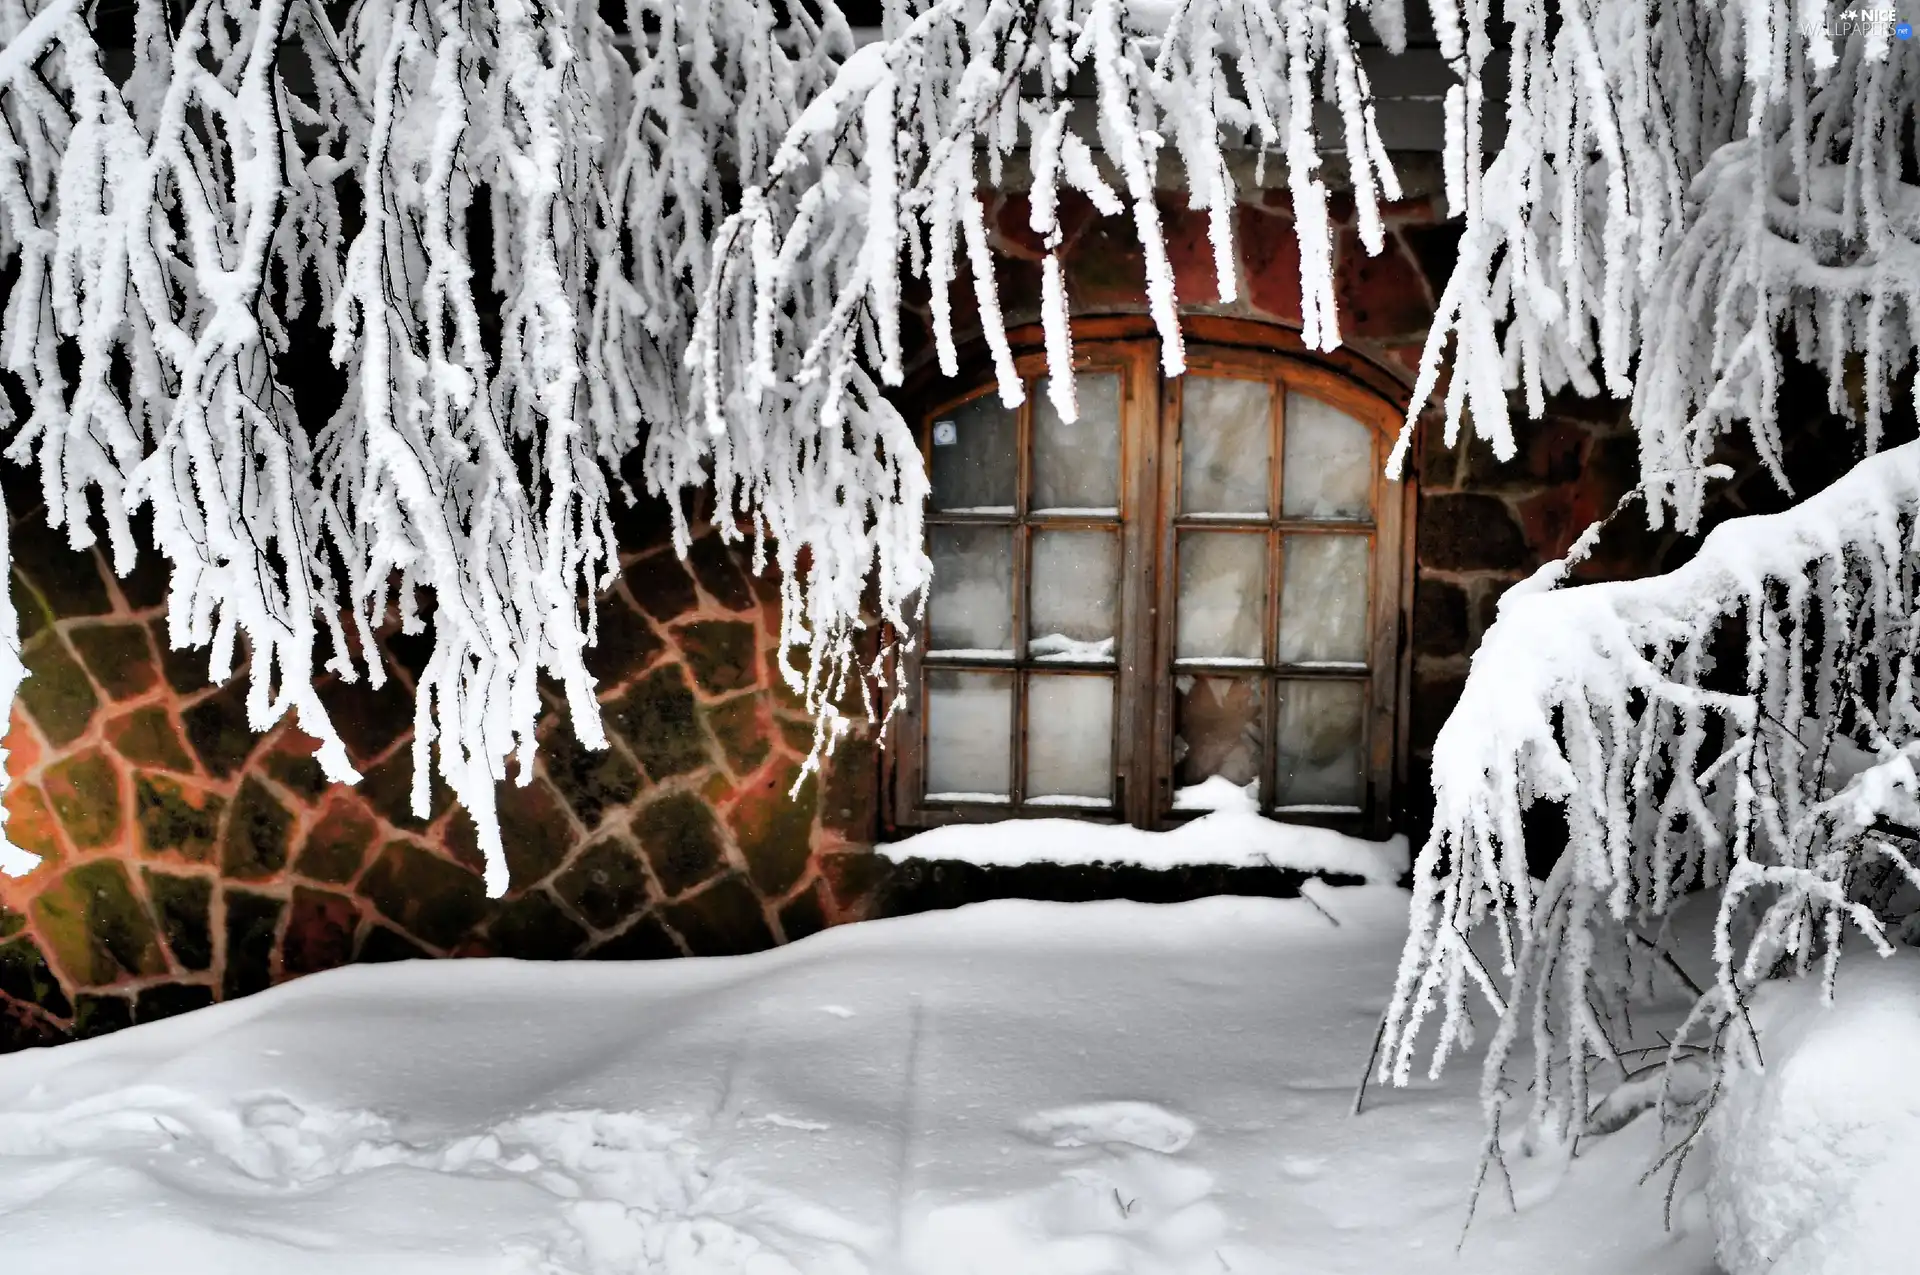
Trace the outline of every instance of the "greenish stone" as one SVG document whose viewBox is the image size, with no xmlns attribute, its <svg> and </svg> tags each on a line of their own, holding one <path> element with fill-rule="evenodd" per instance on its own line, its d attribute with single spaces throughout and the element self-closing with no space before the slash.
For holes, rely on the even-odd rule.
<svg viewBox="0 0 1920 1275">
<path fill-rule="evenodd" d="M 821 874 L 831 888 L 832 896 L 843 915 L 850 911 L 858 915 L 865 910 L 876 894 L 884 888 L 891 863 L 868 848 L 841 852 L 822 854 L 820 861 Z"/>
<path fill-rule="evenodd" d="M 43 1013 L 23 1004 L 0 998 L 0 1055 L 40 1048 L 49 1048 L 68 1042 L 70 1035 Z"/>
<path fill-rule="evenodd" d="M 40 949 L 31 938 L 23 937 L 0 944 L 0 992 L 19 1001 L 35 1005 L 56 1017 L 65 1018 L 72 1014 L 72 1004 Z"/>
<path fill-rule="evenodd" d="M 242 767 L 258 743 L 258 737 L 249 725 L 245 705 L 246 689 L 242 680 L 237 678 L 182 711 L 181 715 L 189 741 L 208 772 L 218 777 L 227 777 Z"/>
<path fill-rule="evenodd" d="M 625 569 L 624 578 L 627 589 L 638 606 L 656 621 L 669 621 L 696 607 L 697 599 L 692 578 L 671 548 L 640 559 Z"/>
<path fill-rule="evenodd" d="M 65 747 L 83 734 L 99 701 L 87 674 L 67 650 L 56 631 L 47 630 L 25 645 L 21 657 L 28 674 L 17 691 L 19 701 L 53 747 Z"/>
<path fill-rule="evenodd" d="M 100 750 L 90 749 L 47 767 L 43 773 L 43 784 L 48 800 L 73 843 L 81 848 L 95 848 L 111 844 L 120 832 L 122 813 L 118 774 L 112 762 Z"/>
<path fill-rule="evenodd" d="M 598 930 L 609 931 L 646 906 L 649 891 L 645 871 L 637 852 L 617 838 L 608 838 L 586 847 L 554 884 L 558 895 Z"/>
<path fill-rule="evenodd" d="M 646 668 L 665 648 L 665 643 L 641 615 L 615 593 L 600 601 L 596 618 L 596 643 L 584 651 L 584 662 L 602 690 L 620 685 Z"/>
<path fill-rule="evenodd" d="M 608 810 L 629 805 L 645 785 L 638 769 L 619 746 L 590 750 L 581 745 L 567 721 L 557 721 L 544 742 L 542 763 L 546 777 L 587 830 L 597 827 Z"/>
<path fill-rule="evenodd" d="M 153 705 L 140 708 L 107 724 L 105 731 L 107 739 L 121 756 L 136 764 L 189 773 L 193 770 L 193 762 L 167 712 L 163 707 Z"/>
<path fill-rule="evenodd" d="M 159 674 L 144 626 L 136 623 L 74 626 L 69 629 L 67 637 L 97 683 L 114 699 L 126 699 L 144 693 L 159 682 Z"/>
<path fill-rule="evenodd" d="M 711 756 L 695 700 L 679 664 L 667 664 L 646 675 L 625 695 L 607 706 L 607 723 L 624 740 L 647 774 L 657 781 L 668 776 L 684 773 L 709 763 Z"/>
<path fill-rule="evenodd" d="M 482 919 L 487 908 L 481 877 L 408 841 L 397 840 L 388 843 L 360 879 L 358 890 L 378 911 L 409 934 L 441 950 L 452 948 Z"/>
<path fill-rule="evenodd" d="M 10 938 L 24 928 L 26 923 L 26 918 L 0 904 L 0 939 Z"/>
<path fill-rule="evenodd" d="M 18 619 L 20 640 L 25 643 L 53 624 L 53 618 L 45 603 L 26 581 L 16 573 L 9 573 L 10 594 Z"/>
<path fill-rule="evenodd" d="M 55 529 L 48 523 L 43 509 L 38 516 L 21 517 L 8 531 L 9 547 L 14 568 L 32 584 L 55 616 L 66 618 L 107 614 L 114 608 L 92 548 L 77 550 L 70 546 L 67 529 Z"/>
<path fill-rule="evenodd" d="M 567 914 L 553 898 L 539 889 L 504 904 L 489 928 L 489 935 L 498 954 L 503 957 L 524 960 L 564 960 L 572 957 L 588 937 L 587 931 Z"/>
<path fill-rule="evenodd" d="M 394 930 L 382 925 L 375 925 L 370 928 L 355 958 L 359 963 L 388 963 L 407 960 L 430 958 L 432 954 Z"/>
<path fill-rule="evenodd" d="M 743 776 L 751 773 L 764 762 L 771 748 L 771 741 L 761 706 L 762 695 L 747 693 L 708 707 L 705 711 L 709 728 L 720 744 L 733 773 Z"/>
<path fill-rule="evenodd" d="M 293 893 L 284 934 L 281 941 L 282 971 L 289 977 L 309 974 L 345 965 L 352 960 L 354 939 L 359 919 L 359 907 L 353 899 L 345 895 L 299 887 Z"/>
<path fill-rule="evenodd" d="M 264 990 L 272 983 L 271 965 L 279 919 L 285 905 L 281 899 L 242 890 L 229 889 L 224 892 L 226 946 L 222 984 L 222 998 L 230 1000 Z"/>
<path fill-rule="evenodd" d="M 207 646 L 177 649 L 170 644 L 167 622 L 164 618 L 155 618 L 148 623 L 154 651 L 158 652 L 163 673 L 170 687 L 177 693 L 188 694 L 205 689 L 211 685 L 208 675 L 209 665 L 209 651 Z"/>
<path fill-rule="evenodd" d="M 787 942 L 795 942 L 826 929 L 827 918 L 816 886 L 801 892 L 780 909 L 779 916 L 782 932 Z"/>
<path fill-rule="evenodd" d="M 758 633 L 752 624 L 740 621 L 714 620 L 693 622 L 679 626 L 673 631 L 675 640 L 700 686 L 709 693 L 720 694 L 752 688 L 757 682 L 756 659 Z"/>
<path fill-rule="evenodd" d="M 496 787 L 496 810 L 510 881 L 521 888 L 544 879 L 560 866 L 574 843 L 574 828 L 550 785 L 537 779 L 524 786 L 505 780 Z"/>
<path fill-rule="evenodd" d="M 94 994 L 84 993 L 76 996 L 73 1017 L 73 1029 L 76 1039 L 88 1039 L 123 1029 L 133 1024 L 133 1002 L 124 996 L 109 994 Z"/>
<path fill-rule="evenodd" d="M 871 840 L 877 831 L 879 773 L 877 750 L 871 740 L 851 735 L 842 741 L 824 766 L 826 781 L 821 812 L 822 824 L 850 839 Z"/>
<path fill-rule="evenodd" d="M 770 896 L 785 893 L 804 873 L 812 851 L 813 823 L 817 805 L 817 786 L 814 774 L 800 780 L 800 766 L 786 761 L 741 796 L 729 815 L 729 822 L 755 885 Z M 798 780 L 798 792 L 789 796 Z"/>
<path fill-rule="evenodd" d="M 242 880 L 260 880 L 274 876 L 284 869 L 288 861 L 292 817 L 264 785 L 249 776 L 241 783 L 228 817 L 221 858 L 223 876 Z"/>
<path fill-rule="evenodd" d="M 389 676 L 378 689 L 364 674 L 358 681 L 350 683 L 332 679 L 320 684 L 317 691 L 333 725 L 356 763 L 368 762 L 383 753 L 398 739 L 412 728 L 414 717 L 414 696 L 399 679 Z"/>
<path fill-rule="evenodd" d="M 424 821 L 413 816 L 411 805 L 415 767 L 410 749 L 400 749 L 380 763 L 364 770 L 362 780 L 356 789 L 374 810 L 396 828 L 409 831 L 424 831 L 431 822 L 438 819 L 453 803 L 454 794 L 436 772 L 429 777 L 429 817 Z"/>
<path fill-rule="evenodd" d="M 113 983 L 125 975 L 152 976 L 166 973 L 166 965 L 152 921 L 136 895 L 124 864 L 111 860 L 98 860 L 71 868 L 35 898 L 32 908 L 37 930 L 50 955 L 71 986 L 90 987 Z"/>
<path fill-rule="evenodd" d="M 790 751 L 810 756 L 813 748 L 815 729 L 811 723 L 782 719 L 778 723 L 781 736 Z"/>
<path fill-rule="evenodd" d="M 331 786 L 317 758 L 313 754 L 290 751 L 285 748 L 278 748 L 269 752 L 264 759 L 264 768 L 267 774 L 295 795 L 311 800 L 319 797 Z"/>
<path fill-rule="evenodd" d="M 723 543 L 717 534 L 711 534 L 694 542 L 689 551 L 688 563 L 703 589 L 725 608 L 735 611 L 751 610 L 754 605 L 754 597 L 748 582 L 747 564 L 741 561 L 734 547 Z"/>
<path fill-rule="evenodd" d="M 311 829 L 295 864 L 295 873 L 316 881 L 335 884 L 349 883 L 359 872 L 377 830 L 372 818 L 350 803 L 337 801 L 329 807 Z"/>
<path fill-rule="evenodd" d="M 711 876 L 720 865 L 722 854 L 721 835 L 711 809 L 699 798 L 689 793 L 673 793 L 651 802 L 636 812 L 631 822 L 631 833 L 643 850 L 664 892 L 670 897 L 681 893 Z"/>
<path fill-rule="evenodd" d="M 583 960 L 640 960 L 673 959 L 685 955 L 678 943 L 657 917 L 650 913 L 641 916 L 623 932 L 608 939 L 583 953 Z"/>
<path fill-rule="evenodd" d="M 741 877 L 729 874 L 685 901 L 663 907 L 663 919 L 685 942 L 689 951 L 696 956 L 739 955 L 771 948 L 776 941 L 757 896 Z"/>
<path fill-rule="evenodd" d="M 140 773 L 134 779 L 136 818 L 148 854 L 176 853 L 193 862 L 211 862 L 225 800 L 217 794 L 189 789 L 169 778 Z"/>
<path fill-rule="evenodd" d="M 183 969 L 196 972 L 208 969 L 214 960 L 211 923 L 212 879 L 204 876 L 178 875 L 147 868 L 143 870 L 144 882 L 164 939 L 177 964 Z"/>
<path fill-rule="evenodd" d="M 135 1000 L 135 1022 L 141 1024 L 155 1022 L 208 1007 L 215 1001 L 211 987 L 191 984 L 172 983 L 152 986 L 139 991 Z"/>
</svg>

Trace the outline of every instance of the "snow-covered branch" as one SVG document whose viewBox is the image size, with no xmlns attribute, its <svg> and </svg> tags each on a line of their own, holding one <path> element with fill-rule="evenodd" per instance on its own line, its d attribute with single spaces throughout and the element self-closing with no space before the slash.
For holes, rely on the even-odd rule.
<svg viewBox="0 0 1920 1275">
<path fill-rule="evenodd" d="M 38 464 L 49 517 L 83 548 L 98 509 L 119 571 L 133 566 L 132 514 L 151 508 L 156 546 L 171 564 L 170 636 L 175 646 L 208 646 L 216 681 L 247 655 L 249 720 L 262 730 L 291 712 L 334 780 L 357 777 L 313 686 L 316 673 L 385 679 L 371 632 L 391 616 L 434 637 L 416 703 L 414 805 L 424 812 L 435 766 L 478 824 L 491 892 L 506 886 L 492 793 L 509 772 L 528 780 L 543 672 L 561 684 L 580 740 L 603 741 L 584 649 L 594 638 L 593 596 L 615 566 L 609 503 L 622 459 L 643 446 L 646 484 L 671 498 L 685 548 L 684 488 L 713 484 L 722 535 L 754 537 L 758 564 L 780 568 L 786 672 L 820 719 L 816 759 L 838 738 L 848 691 L 886 685 L 898 650 L 856 656 L 871 581 L 882 621 L 909 634 L 931 570 L 921 544 L 926 473 L 908 428 L 883 395 L 905 371 L 899 304 L 908 273 L 927 280 L 942 367 L 955 367 L 952 288 L 964 267 L 1007 394 L 1019 396 L 997 299 L 981 194 L 1024 151 L 1037 234 L 1057 246 L 1059 192 L 1070 187 L 1137 226 L 1170 374 L 1183 366 L 1155 172 L 1171 150 L 1210 221 L 1222 295 L 1232 295 L 1232 187 L 1225 147 L 1283 153 L 1299 228 L 1309 342 L 1335 344 L 1330 222 L 1311 112 L 1316 95 L 1336 103 L 1365 241 L 1380 244 L 1377 196 L 1398 193 L 1372 122 L 1347 0 L 894 0 L 880 42 L 859 50 L 835 6 L 755 0 L 630 0 L 621 37 L 591 0 L 140 1 L 109 59 L 90 10 L 69 0 L 0 0 L 0 256 L 16 273 L 0 323 L 0 361 L 29 406 L 8 454 Z M 328 328 L 348 389 L 331 420 L 300 419 L 287 366 L 295 322 Z M 1060 260 L 1045 263 L 1046 326 L 1059 406 L 1072 414 L 1071 349 Z M 1391 41 L 1403 30 L 1398 0 L 1372 0 L 1366 14 Z M 11 687 L 14 628 L 0 623 L 0 691 Z"/>
<path fill-rule="evenodd" d="M 1592 0 L 1517 0 L 1501 9 L 1510 26 L 1505 142 L 1483 167 L 1481 71 L 1493 55 L 1487 0 L 1433 0 L 1437 32 L 1464 80 L 1448 97 L 1450 203 L 1466 220 L 1459 258 L 1430 333 L 1414 407 L 1434 392 L 1449 346 L 1453 354 L 1445 399 L 1449 440 L 1466 417 L 1503 459 L 1515 451 L 1508 393 L 1520 390 L 1528 416 L 1539 416 L 1550 390 L 1631 397 L 1650 518 L 1696 528 L 1707 486 L 1707 459 L 1727 432 L 1744 424 L 1784 487 L 1775 399 L 1789 353 L 1827 372 L 1833 411 L 1849 413 L 1848 376 L 1864 385 L 1865 437 L 1874 451 L 1892 384 L 1912 361 L 1920 324 L 1920 186 L 1915 183 L 1915 125 L 1920 116 L 1920 46 L 1891 38 L 1891 24 L 1853 21 L 1861 7 L 1815 0 L 1669 0 L 1641 5 Z"/>
<path fill-rule="evenodd" d="M 1507 593 L 1475 659 L 1462 699 L 1434 745 L 1436 824 L 1415 868 L 1414 924 L 1394 994 L 1382 1071 L 1404 1082 L 1431 1015 L 1440 1014 L 1433 1068 L 1464 1042 L 1470 996 L 1483 991 L 1500 1020 L 1485 1067 L 1489 1108 L 1505 1097 L 1505 1073 L 1523 1033 L 1532 1038 L 1534 1115 L 1548 1135 L 1575 1134 L 1586 1111 L 1588 1063 L 1614 1056 L 1600 1011 L 1621 993 L 1628 929 L 1658 928 L 1689 890 L 1720 890 L 1714 985 L 1703 989 L 1692 1028 L 1723 1023 L 1761 979 L 1836 958 L 1843 925 L 1884 947 L 1882 919 L 1862 898 L 1873 874 L 1920 882 L 1885 823 L 1914 809 L 1914 755 L 1920 743 L 1920 442 L 1868 458 L 1843 479 L 1784 514 L 1737 519 L 1714 530 L 1685 567 L 1653 579 L 1555 589 L 1560 563 Z M 1565 818 L 1566 846 L 1544 883 L 1529 876 L 1524 811 L 1538 801 L 1557 804 Z M 1509 985 L 1495 990 L 1480 965 L 1496 949 Z"/>
</svg>

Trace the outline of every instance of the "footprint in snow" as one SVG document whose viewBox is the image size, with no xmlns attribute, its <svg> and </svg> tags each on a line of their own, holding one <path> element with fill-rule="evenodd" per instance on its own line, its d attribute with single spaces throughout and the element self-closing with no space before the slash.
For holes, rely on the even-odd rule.
<svg viewBox="0 0 1920 1275">
<path fill-rule="evenodd" d="M 1063 1148 L 1118 1144 L 1164 1154 L 1178 1153 L 1190 1143 L 1196 1131 L 1191 1120 L 1153 1104 L 1134 1101 L 1117 1101 L 1064 1107 L 1036 1114 L 1021 1122 L 1020 1129 L 1025 1136 L 1042 1144 Z"/>
</svg>

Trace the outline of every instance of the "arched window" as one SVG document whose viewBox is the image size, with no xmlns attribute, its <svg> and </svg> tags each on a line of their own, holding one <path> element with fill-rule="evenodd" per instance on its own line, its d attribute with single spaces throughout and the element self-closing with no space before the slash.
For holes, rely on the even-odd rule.
<svg viewBox="0 0 1920 1275">
<path fill-rule="evenodd" d="M 1399 753 L 1400 625 L 1406 492 L 1381 472 L 1400 414 L 1393 385 L 1355 360 L 1309 357 L 1275 330 L 1219 320 L 1194 324 L 1184 377 L 1163 380 L 1153 339 L 1095 339 L 1076 329 L 1078 420 L 1067 424 L 1049 402 L 1044 358 L 1037 352 L 1017 360 L 1026 403 L 1008 410 L 990 380 L 922 412 L 920 423 L 933 488 L 926 521 L 935 574 L 922 644 L 907 673 L 915 686 L 894 748 L 890 822 L 902 829 L 1018 815 L 1079 814 L 1157 827 L 1218 803 L 1228 784 L 1252 793 L 1267 814 L 1373 832 L 1386 829 Z"/>
</svg>

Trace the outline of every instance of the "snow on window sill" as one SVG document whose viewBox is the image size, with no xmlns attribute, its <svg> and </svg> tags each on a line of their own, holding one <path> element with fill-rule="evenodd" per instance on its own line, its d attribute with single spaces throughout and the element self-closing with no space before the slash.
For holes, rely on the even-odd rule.
<svg viewBox="0 0 1920 1275">
<path fill-rule="evenodd" d="M 929 511 L 935 515 L 985 515 L 1011 517 L 1017 512 L 1014 506 L 999 506 L 979 506 L 943 508 Z"/>
<path fill-rule="evenodd" d="M 1006 805 L 1010 804 L 1010 796 L 1003 794 L 956 792 L 933 792 L 927 794 L 925 800 L 930 803 L 961 803 Z"/>
<path fill-rule="evenodd" d="M 1112 804 L 1110 798 L 1072 795 L 1061 795 L 1029 797 L 1026 804 L 1030 806 L 1099 810 L 1111 808 Z"/>
<path fill-rule="evenodd" d="M 1115 641 L 1111 637 L 1093 641 L 1076 640 L 1064 634 L 1054 633 L 1031 638 L 1028 645 L 1029 654 L 1037 661 L 1058 662 L 1093 662 L 1111 664 L 1114 658 Z"/>
<path fill-rule="evenodd" d="M 1265 661 L 1260 657 L 1226 656 L 1201 656 L 1197 657 L 1182 657 L 1175 660 L 1175 666 L 1182 668 L 1226 667 L 1241 668 L 1253 668 L 1264 667 Z"/>
<path fill-rule="evenodd" d="M 1110 507 L 1048 507 L 1031 510 L 1033 516 L 1042 517 L 1071 518 L 1117 518 L 1119 514 L 1118 508 Z"/>
<path fill-rule="evenodd" d="M 946 659 L 955 660 L 1012 660 L 1015 654 L 1012 650 L 958 648 L 954 649 L 932 650 L 926 652 L 925 658 L 930 661 Z"/>
</svg>

